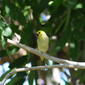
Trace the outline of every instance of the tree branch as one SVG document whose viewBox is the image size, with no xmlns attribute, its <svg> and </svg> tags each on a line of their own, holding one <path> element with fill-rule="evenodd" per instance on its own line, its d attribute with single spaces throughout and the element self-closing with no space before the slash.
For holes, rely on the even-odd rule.
<svg viewBox="0 0 85 85">
<path fill-rule="evenodd" d="M 85 69 L 85 67 L 80 67 L 82 66 L 77 67 L 73 65 L 65 64 L 57 64 L 59 65 L 55 65 L 47 66 L 49 65 L 45 66 L 40 66 L 32 67 L 28 68 L 30 67 L 21 68 L 15 69 L 17 68 L 14 69 L 6 75 L 2 81 L 0 81 L 0 85 L 4 85 L 4 84 L 9 77 L 18 72 L 28 71 L 39 70 L 46 69 L 59 68 L 76 68 Z"/>
<path fill-rule="evenodd" d="M 0 85 L 4 85 L 7 79 L 11 76 L 16 73 L 16 69 L 12 69 L 14 70 L 10 70 L 12 71 L 10 72 L 6 75 L 2 81 L 0 81 Z"/>
<path fill-rule="evenodd" d="M 51 56 L 38 50 L 25 45 L 20 43 L 16 43 L 13 41 L 9 39 L 7 40 L 9 44 L 16 46 L 20 48 L 22 48 L 26 50 L 28 51 L 26 52 L 29 52 L 38 56 L 43 56 L 47 59 L 49 59 L 53 61 L 58 63 L 65 64 L 73 65 L 73 66 L 78 68 L 82 67 L 85 68 L 85 62 L 79 62 L 71 61 L 63 59 L 58 58 L 53 56 Z"/>
</svg>

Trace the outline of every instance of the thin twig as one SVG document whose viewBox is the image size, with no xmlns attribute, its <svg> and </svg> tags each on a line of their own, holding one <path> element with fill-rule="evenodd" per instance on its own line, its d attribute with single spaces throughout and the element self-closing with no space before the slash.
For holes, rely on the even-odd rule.
<svg viewBox="0 0 85 85">
<path fill-rule="evenodd" d="M 28 71 L 39 70 L 47 69 L 58 68 L 76 68 L 85 69 L 85 66 L 80 67 L 82 66 L 78 67 L 74 66 L 75 65 L 63 64 L 57 64 L 59 65 L 55 65 L 47 66 L 49 65 L 45 66 L 40 66 L 30 67 L 20 68 L 16 69 L 16 68 L 12 70 L 12 71 L 8 73 L 0 83 L 0 85 L 4 85 L 4 84 L 9 77 L 18 72 Z"/>
<path fill-rule="evenodd" d="M 40 66 L 32 67 L 28 68 L 30 67 L 22 68 L 14 69 L 6 75 L 2 81 L 1 80 L 0 85 L 4 85 L 4 84 L 9 77 L 18 72 L 28 71 L 39 70 L 46 69 L 59 68 L 77 68 L 76 66 L 65 64 L 60 64 L 58 65 L 46 66 Z M 84 69 L 85 69 L 85 67 L 80 67 L 78 68 Z"/>
<path fill-rule="evenodd" d="M 27 68 L 28 67 L 24 68 L 20 68 L 16 69 L 16 73 L 17 72 L 30 71 L 37 70 L 47 69 L 58 68 L 75 68 L 73 69 L 78 68 L 76 66 L 65 64 L 58 64 L 56 65 L 52 65 L 42 66 L 38 66 Z M 83 67 L 80 66 L 79 69 L 85 69 L 85 67 L 81 66 Z"/>
<path fill-rule="evenodd" d="M 8 25 L 4 17 L 0 14 L 0 18 Z"/>
<path fill-rule="evenodd" d="M 15 68 L 13 69 L 6 75 L 2 81 L 0 81 L 0 85 L 4 85 L 7 79 L 11 76 L 16 73 L 16 69 Z"/>
</svg>

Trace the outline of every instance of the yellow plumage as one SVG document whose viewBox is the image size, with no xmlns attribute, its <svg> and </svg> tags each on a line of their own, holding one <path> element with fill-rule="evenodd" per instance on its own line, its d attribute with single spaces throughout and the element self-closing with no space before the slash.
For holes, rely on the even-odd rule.
<svg viewBox="0 0 85 85">
<path fill-rule="evenodd" d="M 45 32 L 41 30 L 37 32 L 36 31 L 37 39 L 37 46 L 38 50 L 42 51 L 43 52 L 47 52 L 49 47 L 49 38 Z M 42 56 L 40 57 L 43 62 L 44 57 Z"/>
</svg>

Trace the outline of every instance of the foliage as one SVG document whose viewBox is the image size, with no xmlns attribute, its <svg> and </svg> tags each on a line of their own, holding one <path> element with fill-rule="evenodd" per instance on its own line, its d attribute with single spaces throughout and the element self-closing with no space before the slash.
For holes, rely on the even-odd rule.
<svg viewBox="0 0 85 85">
<path fill-rule="evenodd" d="M 57 57 L 68 59 L 68 58 L 77 61 L 85 61 L 85 38 L 85 9 L 85 1 L 83 0 L 21 0 L 0 0 L 0 13 L 1 11 L 0 18 L 0 56 L 2 59 L 5 55 L 6 56 L 8 57 L 13 55 L 18 49 L 15 47 L 9 47 L 7 44 L 7 38 L 13 39 L 12 38 L 15 32 L 21 36 L 21 40 L 20 42 L 30 46 L 34 48 L 36 48 L 36 39 L 34 35 L 33 36 L 33 32 L 39 30 L 43 30 L 49 35 L 50 39 L 50 43 L 49 54 L 59 56 Z M 30 62 L 33 65 L 31 66 L 35 66 L 38 64 L 36 63 L 38 58 L 36 57 L 35 59 L 34 55 L 31 55 L 29 54 L 25 56 L 15 60 L 10 63 L 10 69 L 14 68 L 15 67 L 22 67 L 26 65 L 26 64 Z M 36 78 L 37 73 L 35 72 L 29 72 L 29 74 L 22 73 L 24 74 L 17 76 L 18 74 L 13 77 L 12 76 L 13 81 L 11 81 L 6 85 L 15 85 L 15 84 L 19 85 L 20 82 L 20 85 L 24 82 L 24 78 L 27 74 L 30 77 L 28 81 L 31 82 L 31 85 L 34 78 L 36 81 L 37 77 Z M 84 84 L 85 80 L 84 79 L 85 75 L 84 74 L 85 72 L 82 70 L 69 70 L 70 72 L 71 77 L 73 85 L 76 85 L 77 80 L 81 81 L 80 82 L 80 84 Z M 83 77 L 81 77 L 82 73 L 83 73 Z M 70 83 L 66 82 L 69 83 L 66 85 L 70 85 Z M 75 78 L 75 83 L 73 82 L 74 80 Z M 53 38 L 54 36 L 55 38 L 55 39 Z M 63 52 L 64 54 L 61 53 Z M 35 60 L 36 58 L 36 62 Z"/>
</svg>

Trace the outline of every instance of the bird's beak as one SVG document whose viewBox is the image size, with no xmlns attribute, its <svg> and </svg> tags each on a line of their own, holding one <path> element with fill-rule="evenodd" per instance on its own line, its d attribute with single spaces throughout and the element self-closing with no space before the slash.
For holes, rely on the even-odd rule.
<svg viewBox="0 0 85 85">
<path fill-rule="evenodd" d="M 38 35 L 39 34 L 35 33 L 35 36 L 38 37 Z"/>
</svg>

